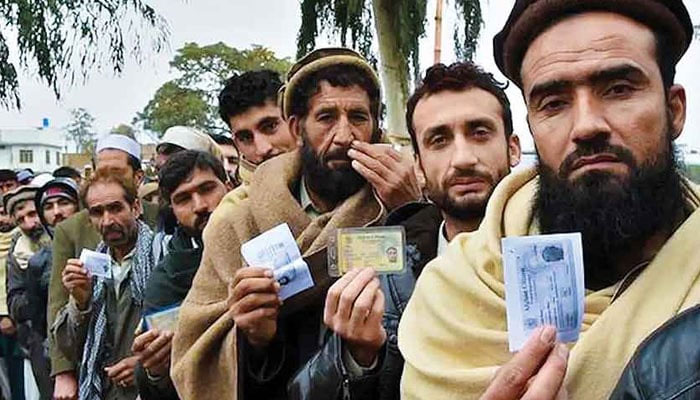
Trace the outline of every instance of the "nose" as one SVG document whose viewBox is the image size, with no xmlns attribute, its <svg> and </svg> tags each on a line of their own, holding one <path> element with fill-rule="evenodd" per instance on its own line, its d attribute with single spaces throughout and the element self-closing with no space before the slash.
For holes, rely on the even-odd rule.
<svg viewBox="0 0 700 400">
<path fill-rule="evenodd" d="M 355 137 L 353 133 L 353 129 L 346 115 L 342 115 L 337 122 L 332 128 L 331 134 L 333 135 L 333 143 L 338 146 L 346 148 L 350 146 Z"/>
<path fill-rule="evenodd" d="M 207 204 L 203 197 L 197 193 L 194 193 L 192 199 L 193 203 L 193 209 L 194 213 L 197 213 L 202 212 L 207 210 Z"/>
<path fill-rule="evenodd" d="M 258 160 L 258 163 L 266 160 L 272 156 L 274 149 L 269 140 L 265 135 L 255 134 L 255 153 Z"/>
<path fill-rule="evenodd" d="M 457 133 L 454 140 L 454 148 L 451 155 L 451 166 L 456 169 L 461 170 L 471 169 L 478 164 L 479 160 L 478 156 L 474 153 L 474 145 L 469 143 L 465 136 L 467 135 L 462 133 Z"/>
<path fill-rule="evenodd" d="M 586 90 L 580 90 L 577 94 L 574 100 L 573 111 L 573 119 L 571 133 L 571 138 L 574 143 L 584 142 L 610 135 L 610 128 L 603 113 L 603 108 L 600 103 L 593 94 Z"/>
</svg>

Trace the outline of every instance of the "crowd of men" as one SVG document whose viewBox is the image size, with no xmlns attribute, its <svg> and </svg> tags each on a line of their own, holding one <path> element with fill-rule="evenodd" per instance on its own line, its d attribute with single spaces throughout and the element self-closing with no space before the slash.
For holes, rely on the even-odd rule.
<svg viewBox="0 0 700 400">
<path fill-rule="evenodd" d="M 686 92 L 675 80 L 675 67 L 692 40 L 692 23 L 682 0 L 517 0 L 502 31 L 494 39 L 494 55 L 500 71 L 521 90 L 538 156 L 538 166 L 510 172 L 520 161 L 521 151 L 504 85 L 471 61 L 430 67 L 405 107 L 412 149 L 400 150 L 388 143 L 381 127 L 381 83 L 373 67 L 359 54 L 344 48 L 320 48 L 299 59 L 283 79 L 270 70 L 248 72 L 229 78 L 219 96 L 219 113 L 232 135 L 210 135 L 188 127 L 170 127 L 157 146 L 157 179 L 146 183 L 137 141 L 116 133 L 100 139 L 94 151 L 94 174 L 84 179 L 76 171 L 63 167 L 48 178 L 0 170 L 0 258 L 6 278 L 6 301 L 0 301 L 0 350 L 13 399 L 24 399 L 22 363 L 28 359 L 41 399 L 485 399 L 700 399 L 700 347 L 695 335 L 700 327 L 700 251 L 694 236 L 700 228 L 700 188 L 683 177 L 673 144 L 686 123 Z M 585 312 L 580 339 L 571 345 L 558 342 L 555 327 L 539 326 L 518 353 L 509 353 L 501 241 L 506 236 L 581 232 L 585 267 Z M 405 273 L 378 275 L 374 268 L 352 269 L 338 279 L 328 275 L 328 254 L 336 229 L 402 225 L 406 236 Z M 282 301 L 281 282 L 266 265 L 248 265 L 241 253 L 241 245 L 286 222 L 314 281 L 312 287 Z M 170 330 L 147 325 L 143 317 L 179 306 L 177 325 Z M 104 254 L 110 261 L 104 274 L 97 274 L 81 255 L 85 249 Z"/>
</svg>

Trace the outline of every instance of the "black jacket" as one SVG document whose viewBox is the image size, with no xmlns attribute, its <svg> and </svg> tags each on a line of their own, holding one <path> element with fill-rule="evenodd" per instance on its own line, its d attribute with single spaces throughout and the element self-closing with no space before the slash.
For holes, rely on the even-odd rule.
<svg viewBox="0 0 700 400">
<path fill-rule="evenodd" d="M 400 382 L 404 361 L 398 349 L 398 327 L 401 316 L 413 291 L 417 279 L 426 264 L 437 256 L 437 249 L 439 228 L 443 220 L 440 210 L 436 206 L 425 203 L 409 203 L 396 210 L 388 216 L 386 226 L 403 225 L 406 232 L 406 256 L 408 267 L 405 273 L 397 275 L 383 275 L 380 279 L 386 302 L 383 323 L 387 333 L 387 342 L 379 357 L 377 369 L 371 374 L 355 378 L 349 376 L 342 362 L 342 340 L 335 334 L 329 335 L 324 347 L 301 369 L 289 385 L 289 399 L 319 400 L 324 399 L 383 400 L 400 398 Z"/>
<path fill-rule="evenodd" d="M 665 400 L 700 399 L 700 342 L 697 337 L 700 330 L 700 305 L 687 310 L 670 320 L 650 335 L 638 348 L 635 354 L 626 367 L 610 399 L 615 400 Z"/>
</svg>

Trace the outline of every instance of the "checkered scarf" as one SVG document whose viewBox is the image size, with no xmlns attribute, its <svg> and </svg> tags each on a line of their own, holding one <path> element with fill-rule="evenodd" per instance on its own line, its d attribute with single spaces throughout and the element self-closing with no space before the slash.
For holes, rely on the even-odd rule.
<svg viewBox="0 0 700 400">
<path fill-rule="evenodd" d="M 106 313 L 106 293 L 109 288 L 104 277 L 94 277 L 93 284 L 93 291 L 91 302 L 93 309 L 86 341 L 84 346 L 79 378 L 79 400 L 99 400 L 103 398 L 104 382 L 105 377 L 102 367 L 105 355 L 105 347 L 104 342 L 106 335 L 107 318 Z M 155 264 L 151 249 L 153 240 L 153 233 L 147 225 L 139 221 L 138 232 L 130 278 L 131 295 L 135 303 L 142 307 L 147 281 Z M 104 242 L 100 242 L 95 251 L 108 253 L 108 247 Z"/>
</svg>

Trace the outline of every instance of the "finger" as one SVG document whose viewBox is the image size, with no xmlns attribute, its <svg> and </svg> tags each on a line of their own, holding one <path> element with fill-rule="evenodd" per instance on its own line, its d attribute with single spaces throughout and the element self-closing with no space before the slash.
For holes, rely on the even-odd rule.
<svg viewBox="0 0 700 400">
<path fill-rule="evenodd" d="M 276 318 L 278 313 L 278 308 L 264 307 L 239 316 L 234 319 L 236 326 L 246 331 L 256 327 L 261 321 Z"/>
<path fill-rule="evenodd" d="M 389 180 L 393 174 L 393 170 L 398 169 L 398 163 L 392 158 L 388 156 L 382 156 L 379 158 L 373 158 L 363 153 L 353 149 L 348 151 L 348 156 L 354 161 L 358 162 L 366 168 L 372 171 L 385 180 Z"/>
<path fill-rule="evenodd" d="M 171 335 L 168 333 L 161 332 L 156 338 L 145 346 L 141 352 L 140 355 L 141 362 L 149 358 L 158 351 L 170 341 Z"/>
<path fill-rule="evenodd" d="M 270 268 L 254 267 L 250 267 L 240 268 L 235 272 L 233 282 L 234 288 L 241 281 L 245 279 L 252 278 L 272 278 L 273 274 Z"/>
<path fill-rule="evenodd" d="M 530 378 L 536 374 L 540 366 L 549 355 L 554 345 L 556 337 L 556 328 L 549 326 L 541 326 L 534 331 L 521 350 L 513 356 L 511 360 L 500 368 L 494 379 L 491 383 L 482 397 L 482 400 L 504 400 L 518 398 L 525 388 Z"/>
<path fill-rule="evenodd" d="M 105 368 L 105 371 L 110 379 L 113 379 L 126 368 L 126 364 L 124 363 L 120 362 L 110 367 Z"/>
<path fill-rule="evenodd" d="M 247 278 L 239 281 L 233 288 L 233 298 L 235 303 L 244 297 L 252 293 L 269 293 L 277 295 L 280 287 L 279 283 L 271 277 L 263 277 L 259 278 Z"/>
<path fill-rule="evenodd" d="M 390 157 L 397 161 L 402 161 L 402 154 L 395 150 L 391 144 L 379 143 L 370 143 L 358 141 L 354 141 L 351 145 L 353 149 L 358 150 L 366 154 L 370 157 L 376 159 L 380 158 L 385 155 Z"/>
<path fill-rule="evenodd" d="M 555 347 L 549 354 L 549 355 L 532 382 L 523 399 L 535 400 L 536 399 L 554 399 L 560 391 L 566 373 L 568 357 L 568 348 L 563 344 L 559 343 Z"/>
<path fill-rule="evenodd" d="M 169 360 L 172 347 L 172 341 L 167 341 L 165 345 L 158 349 L 153 355 L 143 362 L 143 367 L 149 369 L 167 363 Z"/>
<path fill-rule="evenodd" d="M 324 322 L 329 326 L 331 320 L 336 313 L 341 294 L 347 286 L 361 271 L 360 269 L 352 269 L 345 274 L 330 287 L 327 293 L 324 311 Z"/>
<path fill-rule="evenodd" d="M 118 382 L 121 381 L 126 381 L 132 377 L 134 372 L 132 368 L 127 368 L 123 370 L 112 379 L 116 381 Z"/>
<path fill-rule="evenodd" d="M 385 297 L 383 291 L 380 289 L 376 291 L 376 295 L 369 315 L 366 320 L 366 324 L 381 324 L 383 317 L 385 309 Z"/>
<path fill-rule="evenodd" d="M 361 269 L 359 274 L 351 281 L 341 294 L 337 310 L 335 315 L 345 320 L 349 320 L 356 300 L 365 287 L 375 278 L 376 272 L 371 268 Z"/>
<path fill-rule="evenodd" d="M 351 311 L 350 318 L 351 325 L 354 327 L 359 327 L 363 326 L 371 311 L 374 304 L 375 298 L 380 287 L 379 280 L 375 277 L 367 283 L 355 301 Z"/>
<path fill-rule="evenodd" d="M 279 307 L 282 303 L 278 295 L 274 293 L 253 293 L 245 296 L 233 305 L 233 311 L 234 315 L 247 313 L 259 308 L 268 307 Z"/>
<path fill-rule="evenodd" d="M 156 329 L 152 329 L 136 337 L 132 346 L 132 352 L 137 353 L 143 352 L 149 344 L 153 342 L 159 335 L 159 331 Z"/>
</svg>

